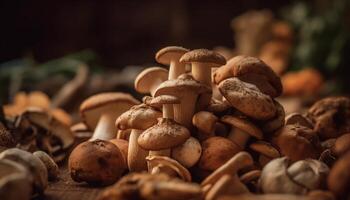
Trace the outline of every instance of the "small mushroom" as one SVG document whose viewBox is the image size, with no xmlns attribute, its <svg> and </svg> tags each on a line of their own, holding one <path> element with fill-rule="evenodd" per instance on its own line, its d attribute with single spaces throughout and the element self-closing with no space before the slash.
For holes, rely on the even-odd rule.
<svg viewBox="0 0 350 200">
<path fill-rule="evenodd" d="M 160 67 L 149 67 L 142 71 L 136 78 L 134 84 L 135 90 L 140 93 L 145 94 L 150 93 L 152 97 L 153 96 L 158 86 L 163 82 L 167 80 L 168 76 L 168 70 L 165 69 Z"/>
<path fill-rule="evenodd" d="M 158 63 L 165 65 L 169 65 L 169 74 L 168 79 L 171 80 L 175 79 L 180 75 L 186 73 L 186 64 L 182 63 L 179 61 L 182 55 L 188 52 L 189 50 L 185 48 L 176 46 L 169 46 L 164 48 L 163 48 L 157 52 L 155 58 Z"/>
<path fill-rule="evenodd" d="M 6 200 L 27 200 L 31 199 L 32 189 L 32 177 L 26 168 L 19 163 L 6 159 L 0 159 L 0 195 L 1 199 Z"/>
<path fill-rule="evenodd" d="M 193 166 L 198 162 L 200 158 L 202 153 L 202 149 L 200 144 L 198 140 L 196 138 L 192 137 L 189 137 L 185 142 L 180 145 L 176 147 L 171 150 L 171 157 L 178 161 L 180 163 L 187 168 L 189 168 Z"/>
<path fill-rule="evenodd" d="M 214 136 L 216 137 L 211 137 L 201 143 L 202 147 L 202 154 L 201 156 L 198 164 L 199 168 L 212 171 L 215 170 L 226 163 L 230 158 L 238 153 L 241 149 L 238 145 L 228 139 L 221 137 L 220 137 Z"/>
<path fill-rule="evenodd" d="M 193 125 L 197 128 L 198 132 L 197 131 L 197 136 L 200 140 L 204 140 L 210 137 L 216 136 L 215 135 L 215 130 L 218 119 L 215 115 L 210 112 L 206 111 L 201 111 L 199 112 L 198 112 L 193 116 L 192 121 Z"/>
<path fill-rule="evenodd" d="M 343 198 L 344 199 L 348 198 L 350 195 L 349 189 L 350 187 L 350 152 L 347 152 L 347 153 L 339 158 L 333 166 L 328 177 L 328 184 L 327 184 L 330 191 L 334 193 L 339 199 Z"/>
<path fill-rule="evenodd" d="M 154 98 L 150 101 L 148 105 L 155 107 L 162 106 L 162 108 L 163 118 L 174 119 L 174 104 L 179 104 L 180 102 L 180 101 L 177 97 L 169 95 L 161 95 Z"/>
<path fill-rule="evenodd" d="M 285 121 L 285 125 L 300 124 L 298 125 L 303 126 L 307 127 L 311 129 L 313 129 L 313 126 L 310 120 L 301 114 L 299 113 L 294 112 L 296 113 L 292 113 L 287 116 L 286 115 Z"/>
<path fill-rule="evenodd" d="M 271 144 L 264 141 L 257 141 L 257 142 L 250 144 L 250 146 L 248 147 L 254 151 L 259 153 L 259 162 L 260 166 L 264 166 L 269 162 L 274 159 L 280 157 L 280 154 L 277 149 L 274 148 Z"/>
<path fill-rule="evenodd" d="M 186 74 L 181 74 L 178 78 L 174 80 L 170 80 L 166 81 L 159 85 L 154 95 L 156 97 L 162 95 L 171 95 L 176 97 L 180 99 L 181 104 L 174 104 L 174 117 L 175 121 L 185 126 L 190 129 L 192 125 L 192 118 L 194 114 L 198 95 L 205 92 L 210 92 L 210 88 L 194 80 L 191 76 Z"/>
<path fill-rule="evenodd" d="M 262 93 L 255 85 L 248 83 L 242 81 L 237 78 L 230 78 L 220 82 L 218 87 L 221 93 L 233 107 L 240 111 L 246 115 L 255 119 L 260 120 L 266 120 L 270 119 L 275 116 L 276 112 L 276 108 L 274 103 L 271 97 L 267 95 Z"/>
<path fill-rule="evenodd" d="M 130 135 L 129 139 L 128 154 L 128 166 L 130 171 L 142 171 L 147 169 L 147 164 L 145 159 L 149 152 L 143 149 L 142 149 L 138 143 L 138 139 L 142 132 L 157 123 L 157 118 L 161 117 L 161 113 L 153 108 L 145 104 L 140 104 L 133 107 L 119 116 L 115 123 L 117 128 L 121 130 L 132 129 Z"/>
<path fill-rule="evenodd" d="M 108 141 L 101 140 L 86 141 L 80 144 L 74 149 L 70 155 L 68 162 L 68 166 L 71 177 L 74 181 L 79 182 L 86 182 L 92 185 L 107 185 L 111 184 L 115 182 L 119 179 L 126 168 L 124 157 L 122 153 L 117 146 L 112 143 Z"/>
<path fill-rule="evenodd" d="M 258 128 L 244 117 L 236 116 L 232 116 L 226 115 L 220 118 L 220 120 L 225 123 L 231 125 L 231 130 L 228 136 L 228 138 L 236 144 L 242 149 L 244 149 L 246 145 L 246 144 L 251 136 L 253 137 L 261 140 L 263 138 L 263 134 L 259 128 Z"/>
<path fill-rule="evenodd" d="M 37 157 L 43 162 L 46 167 L 48 175 L 48 179 L 50 180 L 54 180 L 57 179 L 59 174 L 59 170 L 58 166 L 55 162 L 46 152 L 41 151 L 37 151 L 32 154 Z"/>
<path fill-rule="evenodd" d="M 83 120 L 90 130 L 94 130 L 94 134 L 90 140 L 100 139 L 107 140 L 115 138 L 117 130 L 114 124 L 115 120 L 124 112 L 134 105 L 140 103 L 130 95 L 125 93 L 116 93 L 101 93 L 90 97 L 83 102 L 80 107 L 80 113 Z"/>
<path fill-rule="evenodd" d="M 277 132 L 275 137 L 272 139 L 272 143 L 278 147 L 281 155 L 288 156 L 292 161 L 296 161 L 308 158 L 312 158 L 315 159 L 319 158 L 321 147 L 317 134 L 312 130 L 308 128 L 303 126 L 299 126 L 297 123 L 293 125 L 288 125 L 284 127 Z"/>
<path fill-rule="evenodd" d="M 227 100 L 223 98 L 223 100 L 212 99 L 211 103 L 209 105 L 206 109 L 206 110 L 215 114 L 216 115 L 220 116 L 226 113 L 232 108 L 230 104 Z"/>
<path fill-rule="evenodd" d="M 186 181 L 191 182 L 192 178 L 190 172 L 183 166 L 180 163 L 173 159 L 166 156 L 157 156 L 151 155 L 153 156 L 148 156 L 146 159 L 148 163 L 152 166 L 156 166 L 152 169 L 151 173 L 161 173 L 159 172 L 169 173 L 169 170 L 171 170 L 170 174 L 167 175 L 172 175 L 171 172 L 173 172 L 179 177 L 183 180 Z"/>
<path fill-rule="evenodd" d="M 45 166 L 41 160 L 32 154 L 26 151 L 21 150 L 17 148 L 12 148 L 4 151 L 0 153 L 0 160 L 3 159 L 7 159 L 18 163 L 22 165 L 31 173 L 33 177 L 33 181 L 34 191 L 40 194 L 43 193 L 48 184 L 48 175 L 47 170 Z"/>
</svg>

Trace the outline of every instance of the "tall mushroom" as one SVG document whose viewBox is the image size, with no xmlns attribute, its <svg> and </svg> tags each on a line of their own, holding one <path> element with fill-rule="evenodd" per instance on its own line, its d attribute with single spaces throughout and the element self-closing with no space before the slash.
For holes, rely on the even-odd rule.
<svg viewBox="0 0 350 200">
<path fill-rule="evenodd" d="M 186 65 L 183 63 L 179 62 L 181 56 L 189 51 L 188 49 L 182 47 L 174 46 L 169 46 L 164 48 L 163 48 L 157 52 L 155 58 L 158 63 L 165 65 L 169 65 L 169 74 L 168 79 L 171 80 L 175 79 L 180 75 L 186 73 Z"/>
<path fill-rule="evenodd" d="M 232 127 L 230 132 L 228 136 L 228 140 L 229 139 L 238 145 L 243 149 L 245 149 L 245 146 L 251 136 L 253 137 L 261 140 L 263 138 L 263 134 L 261 130 L 259 129 L 252 123 L 246 119 L 242 117 L 225 115 L 226 116 L 221 117 L 221 121 L 225 123 L 230 124 Z"/>
<path fill-rule="evenodd" d="M 134 87 L 137 92 L 144 94 L 150 93 L 153 97 L 157 87 L 163 82 L 167 80 L 168 76 L 168 70 L 165 69 L 161 67 L 149 67 L 142 71 L 136 78 L 134 82 Z"/>
<path fill-rule="evenodd" d="M 95 139 L 108 140 L 114 138 L 116 135 L 117 130 L 114 124 L 115 120 L 124 112 L 126 111 L 132 106 L 139 103 L 137 100 L 130 95 L 125 93 L 116 93 L 103 93 L 92 96 L 83 102 L 80 107 L 80 113 L 83 120 L 90 130 L 94 130 L 94 134 L 90 140 L 97 140 Z"/>
<path fill-rule="evenodd" d="M 194 80 L 191 75 L 185 74 L 181 74 L 178 78 L 174 80 L 170 80 L 166 81 L 159 85 L 154 95 L 156 97 L 162 95 L 170 95 L 175 96 L 180 99 L 181 103 L 174 105 L 174 117 L 175 121 L 187 127 L 187 128 L 191 128 L 192 124 L 192 118 L 195 111 L 195 108 L 198 95 L 205 92 L 210 92 L 210 88 Z"/>
<path fill-rule="evenodd" d="M 133 107 L 119 116 L 115 123 L 117 128 L 123 130 L 132 129 L 129 139 L 128 154 L 128 166 L 130 171 L 142 171 L 147 169 L 147 164 L 145 159 L 149 152 L 140 147 L 138 143 L 138 139 L 141 133 L 145 130 L 157 123 L 157 118 L 161 117 L 161 113 L 153 108 L 145 104 L 140 104 Z"/>
</svg>

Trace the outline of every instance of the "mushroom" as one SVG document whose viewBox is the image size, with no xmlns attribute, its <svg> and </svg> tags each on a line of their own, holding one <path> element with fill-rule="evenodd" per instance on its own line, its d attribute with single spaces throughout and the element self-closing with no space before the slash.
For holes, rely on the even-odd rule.
<svg viewBox="0 0 350 200">
<path fill-rule="evenodd" d="M 309 190 L 313 190 L 318 189 L 322 187 L 326 179 L 329 169 L 325 164 L 316 160 L 310 159 L 301 160 L 291 164 L 291 160 L 285 157 L 275 159 L 270 162 L 263 168 L 260 179 L 260 186 L 263 193 L 278 193 L 301 194 L 306 194 Z"/>
<path fill-rule="evenodd" d="M 269 120 L 265 121 L 263 121 L 259 123 L 262 131 L 265 133 L 272 133 L 279 129 L 280 128 L 285 124 L 285 111 L 283 107 L 278 101 L 274 100 L 275 105 L 276 109 L 276 116 L 273 118 Z"/>
<path fill-rule="evenodd" d="M 193 116 L 192 121 L 193 125 L 198 129 L 197 135 L 200 140 L 204 140 L 215 135 L 215 130 L 218 119 L 215 115 L 210 112 L 206 111 L 201 111 L 199 112 L 198 112 Z"/>
<path fill-rule="evenodd" d="M 228 138 L 236 144 L 242 149 L 244 149 L 251 135 L 253 137 L 261 140 L 263 138 L 263 134 L 260 129 L 257 128 L 254 124 L 249 121 L 243 116 L 232 116 L 226 115 L 220 118 L 220 120 L 225 123 L 231 125 L 231 130 L 228 136 Z"/>
<path fill-rule="evenodd" d="M 195 107 L 198 95 L 199 94 L 210 91 L 210 88 L 194 80 L 190 75 L 186 74 L 181 74 L 177 79 L 173 80 L 169 80 L 164 82 L 160 84 L 156 91 L 154 95 L 156 97 L 162 95 L 171 95 L 176 97 L 180 99 L 181 104 L 174 104 L 174 117 L 175 121 L 187 127 L 187 128 L 191 128 L 192 124 L 192 118 L 195 111 Z"/>
<path fill-rule="evenodd" d="M 81 122 L 78 123 L 73 125 L 70 128 L 71 131 L 74 136 L 76 143 L 80 144 L 80 143 L 85 141 L 91 138 L 93 134 L 86 125 L 85 123 Z"/>
<path fill-rule="evenodd" d="M 339 158 L 333 166 L 328 177 L 328 184 L 327 184 L 330 191 L 334 193 L 338 198 L 342 198 L 346 199 L 347 196 L 347 199 L 350 195 L 349 189 L 350 185 L 350 170 L 349 172 L 350 164 L 350 152 L 347 152 L 346 154 Z"/>
<path fill-rule="evenodd" d="M 292 161 L 296 161 L 308 158 L 312 158 L 315 159 L 319 158 L 321 147 L 319 140 L 315 132 L 307 127 L 301 126 L 295 124 L 293 125 L 288 125 L 280 129 L 272 139 L 272 143 L 278 147 L 281 155 L 288 156 Z"/>
<path fill-rule="evenodd" d="M 134 87 L 137 92 L 144 94 L 149 93 L 153 96 L 158 86 L 163 82 L 167 80 L 168 76 L 168 70 L 165 69 L 160 67 L 149 67 L 142 71 L 136 78 L 134 83 Z"/>
<path fill-rule="evenodd" d="M 33 155 L 40 159 L 44 164 L 47 170 L 49 180 L 53 180 L 57 179 L 59 174 L 59 170 L 58 166 L 55 162 L 46 152 L 41 151 L 37 151 L 33 153 Z"/>
<path fill-rule="evenodd" d="M 292 113 L 285 117 L 285 125 L 299 124 L 300 126 L 304 126 L 309 128 L 312 129 L 313 129 L 313 126 L 310 120 L 302 115 L 302 114 L 294 112 L 295 113 Z"/>
<path fill-rule="evenodd" d="M 240 152 L 233 156 L 225 163 L 218 168 L 211 174 L 205 179 L 202 181 L 201 186 L 204 186 L 210 184 L 215 184 L 222 176 L 226 174 L 231 175 L 235 175 L 240 170 L 253 165 L 253 160 L 249 153 L 245 152 Z"/>
<path fill-rule="evenodd" d="M 215 83 L 218 84 L 223 81 L 231 77 L 236 77 L 242 81 L 255 85 L 261 92 L 273 98 L 282 95 L 282 84 L 280 79 L 278 75 L 265 63 L 261 60 L 257 58 L 248 56 L 244 56 L 240 55 L 233 58 L 228 61 L 227 64 L 217 69 L 213 75 Z"/>
<path fill-rule="evenodd" d="M 130 171 L 142 171 L 147 169 L 147 164 L 145 159 L 149 152 L 140 147 L 138 143 L 138 139 L 142 132 L 157 123 L 157 118 L 161 117 L 161 113 L 153 108 L 145 104 L 141 104 L 132 107 L 127 111 L 120 115 L 116 121 L 116 127 L 121 130 L 132 129 L 130 135 L 129 139 L 128 154 L 128 166 Z"/>
<path fill-rule="evenodd" d="M 280 157 L 280 154 L 277 149 L 274 148 L 271 144 L 264 141 L 257 141 L 257 142 L 250 144 L 250 146 L 248 147 L 254 151 L 259 153 L 259 162 L 260 166 L 264 166 L 269 162 L 274 159 Z"/>
<path fill-rule="evenodd" d="M 15 138 L 12 135 L 9 130 L 6 129 L 2 123 L 0 123 L 0 152 L 7 149 L 15 146 L 16 144 Z"/>
<path fill-rule="evenodd" d="M 242 81 L 237 78 L 230 78 L 220 82 L 218 87 L 221 93 L 233 107 L 240 111 L 246 115 L 255 119 L 260 120 L 266 120 L 270 119 L 275 116 L 276 112 L 276 108 L 273 101 L 271 97 L 261 92 L 255 85 L 248 83 Z"/>
<path fill-rule="evenodd" d="M 48 184 L 48 175 L 47 170 L 45 166 L 41 160 L 32 154 L 28 152 L 21 150 L 17 148 L 10 148 L 0 153 L 0 160 L 5 159 L 13 161 L 18 163 L 22 165 L 31 173 L 33 177 L 33 182 L 34 190 L 35 194 L 36 192 L 40 194 L 43 193 Z"/>
<path fill-rule="evenodd" d="M 97 139 L 92 141 L 87 141 L 80 144 L 74 149 L 70 155 L 68 162 L 68 166 L 71 177 L 74 181 L 79 182 L 86 182 L 92 185 L 108 185 L 113 183 L 119 179 L 126 168 L 126 164 L 122 153 L 117 146 L 112 143 L 111 142 Z"/>
<path fill-rule="evenodd" d="M 112 143 L 118 147 L 121 152 L 123 156 L 125 161 L 125 165 L 127 165 L 128 151 L 128 145 L 129 145 L 127 140 L 119 139 L 115 138 L 115 139 L 108 140 Z"/>
<path fill-rule="evenodd" d="M 1 199 L 8 200 L 27 200 L 31 199 L 32 187 L 32 179 L 31 175 L 26 168 L 19 163 L 6 159 L 0 159 L 0 193 Z"/>
<path fill-rule="evenodd" d="M 155 58 L 158 63 L 165 65 L 169 65 L 169 74 L 168 79 L 171 80 L 175 79 L 180 75 L 186 73 L 186 68 L 185 70 L 186 65 L 183 63 L 179 62 L 181 56 L 189 51 L 188 49 L 182 47 L 174 46 L 169 46 L 164 48 L 163 48 L 157 52 Z"/>
<path fill-rule="evenodd" d="M 214 136 L 216 137 L 211 137 L 201 143 L 202 147 L 202 154 L 198 164 L 199 168 L 212 171 L 215 170 L 226 163 L 230 158 L 238 153 L 241 149 L 239 146 L 230 140 L 222 137 L 220 137 Z"/>
<path fill-rule="evenodd" d="M 328 97 L 318 101 L 308 110 L 307 117 L 311 119 L 314 124 L 314 130 L 317 132 L 321 139 L 326 139 L 339 137 L 342 134 L 350 132 L 350 98 L 346 97 Z"/>
<path fill-rule="evenodd" d="M 174 104 L 179 104 L 180 102 L 180 101 L 177 97 L 169 95 L 161 95 L 154 98 L 150 101 L 148 105 L 155 107 L 163 106 L 162 107 L 163 118 L 172 119 L 174 119 Z"/>
<path fill-rule="evenodd" d="M 171 157 L 178 161 L 180 163 L 187 168 L 190 168 L 196 164 L 199 160 L 202 153 L 202 148 L 199 142 L 196 138 L 192 137 L 189 137 L 185 142 L 180 145 L 176 147 L 171 150 Z"/>
<path fill-rule="evenodd" d="M 331 150 L 333 154 L 339 157 L 347 152 L 349 152 L 350 150 L 350 133 L 347 133 L 337 138 Z"/>
<path fill-rule="evenodd" d="M 71 126 L 72 124 L 72 119 L 71 117 L 67 112 L 60 108 L 54 108 L 50 110 L 49 113 L 58 120 L 62 123 L 68 126 Z"/>
<path fill-rule="evenodd" d="M 183 166 L 180 163 L 173 159 L 166 156 L 159 156 L 151 155 L 153 156 L 148 156 L 146 159 L 148 163 L 152 166 L 154 166 L 151 172 L 152 174 L 157 173 L 163 172 L 164 173 L 168 173 L 168 175 L 172 175 L 172 173 L 176 173 L 174 174 L 179 177 L 183 180 L 189 182 L 192 180 L 190 172 Z"/>
<path fill-rule="evenodd" d="M 104 140 L 108 140 L 114 138 L 117 131 L 114 125 L 115 120 L 124 112 L 128 110 L 132 106 L 140 103 L 130 95 L 125 93 L 119 93 L 115 92 L 113 93 L 101 93 L 90 97 L 83 102 L 80 107 L 80 111 L 81 117 L 90 130 L 94 130 L 94 133 L 90 140 L 100 139 Z"/>
<path fill-rule="evenodd" d="M 240 176 L 240 181 L 244 184 L 248 186 L 249 188 L 255 192 L 257 192 L 259 188 L 258 187 L 258 181 L 261 175 L 261 170 L 252 170 Z"/>
</svg>

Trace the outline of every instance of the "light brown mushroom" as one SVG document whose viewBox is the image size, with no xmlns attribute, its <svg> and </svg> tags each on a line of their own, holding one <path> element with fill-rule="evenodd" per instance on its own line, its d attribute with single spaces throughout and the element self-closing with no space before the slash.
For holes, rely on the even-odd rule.
<svg viewBox="0 0 350 200">
<path fill-rule="evenodd" d="M 157 52 L 155 58 L 158 63 L 165 65 L 169 65 L 169 74 L 168 79 L 171 80 L 175 79 L 180 75 L 186 73 L 186 67 L 185 63 L 182 63 L 179 61 L 182 55 L 188 52 L 189 50 L 185 48 L 177 46 L 170 46 L 163 48 Z"/>
<path fill-rule="evenodd" d="M 39 158 L 44 164 L 47 170 L 49 180 L 53 180 L 57 179 L 59 174 L 59 170 L 58 166 L 55 162 L 46 152 L 41 151 L 37 151 L 33 153 L 33 155 Z"/>
<path fill-rule="evenodd" d="M 125 162 L 125 166 L 127 166 L 128 150 L 128 141 L 126 140 L 114 138 L 115 139 L 108 140 L 112 143 L 118 147 L 122 154 L 124 158 Z"/>
<path fill-rule="evenodd" d="M 260 153 L 259 158 L 259 162 L 260 166 L 264 166 L 269 162 L 274 159 L 280 157 L 280 154 L 277 149 L 273 147 L 270 143 L 263 141 L 257 141 L 249 145 L 249 148 L 256 152 Z"/>
<path fill-rule="evenodd" d="M 344 154 L 350 151 L 350 133 L 348 133 L 341 136 L 336 139 L 334 144 L 331 150 L 333 154 L 339 157 Z"/>
<path fill-rule="evenodd" d="M 100 139 L 107 140 L 115 138 L 117 130 L 114 124 L 116 119 L 124 112 L 134 105 L 138 104 L 139 102 L 129 94 L 116 92 L 114 93 L 101 93 L 90 97 L 83 102 L 80 107 L 80 113 L 84 123 L 88 126 L 90 130 L 94 130 L 94 134 L 90 140 Z"/>
<path fill-rule="evenodd" d="M 162 108 L 163 118 L 174 119 L 174 104 L 178 104 L 180 103 L 180 99 L 174 96 L 168 95 L 161 95 L 154 98 L 150 101 L 148 105 L 156 107 L 162 106 Z"/>
<path fill-rule="evenodd" d="M 258 128 L 256 126 L 243 116 L 232 116 L 226 115 L 220 118 L 220 120 L 225 123 L 231 125 L 231 130 L 228 136 L 228 140 L 229 139 L 239 146 L 240 146 L 241 149 L 245 149 L 246 144 L 251 136 L 252 137 L 262 140 L 261 139 L 263 138 L 263 134 L 261 130 Z"/>
<path fill-rule="evenodd" d="M 278 101 L 274 100 L 274 102 L 276 109 L 276 116 L 271 119 L 266 121 L 262 121 L 259 123 L 262 131 L 265 133 L 273 133 L 280 128 L 285 124 L 285 111 L 283 107 Z"/>
<path fill-rule="evenodd" d="M 137 92 L 144 94 L 151 94 L 151 96 L 154 96 L 154 94 L 158 86 L 163 82 L 167 80 L 168 76 L 168 70 L 165 69 L 160 67 L 149 67 L 142 71 L 136 78 L 134 83 L 134 87 Z"/>
<path fill-rule="evenodd" d="M 218 119 L 215 115 L 210 112 L 206 111 L 201 111 L 199 112 L 198 112 L 193 116 L 192 121 L 193 125 L 197 128 L 198 132 L 197 131 L 197 136 L 200 140 L 204 140 L 215 135 L 215 129 Z"/>
<path fill-rule="evenodd" d="M 198 140 L 196 138 L 192 137 L 190 137 L 182 144 L 176 147 L 171 150 L 171 157 L 178 161 L 180 163 L 187 168 L 189 168 L 195 165 L 199 160 L 202 153 L 202 149 L 200 144 Z"/>
<path fill-rule="evenodd" d="M 149 152 L 143 149 L 142 149 L 138 143 L 138 139 L 142 132 L 157 123 L 157 118 L 160 118 L 162 114 L 158 111 L 151 107 L 145 104 L 140 104 L 133 107 L 119 116 L 115 123 L 117 128 L 123 130 L 132 129 L 130 135 L 129 139 L 128 154 L 128 166 L 130 171 L 140 171 L 147 170 L 147 164 L 145 159 Z"/>
</svg>

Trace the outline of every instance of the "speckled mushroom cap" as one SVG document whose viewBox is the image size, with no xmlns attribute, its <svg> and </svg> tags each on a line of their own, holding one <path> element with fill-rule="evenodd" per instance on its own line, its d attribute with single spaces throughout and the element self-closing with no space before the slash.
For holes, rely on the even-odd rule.
<svg viewBox="0 0 350 200">
<path fill-rule="evenodd" d="M 256 86 L 242 81 L 237 78 L 228 78 L 220 83 L 218 87 L 221 93 L 233 107 L 240 111 L 246 115 L 252 118 L 260 120 L 265 120 L 270 119 L 275 116 L 276 112 L 276 108 L 274 103 L 271 97 L 267 95 L 262 93 Z"/>
<path fill-rule="evenodd" d="M 87 99 L 81 104 L 80 109 L 81 118 L 90 130 L 94 130 L 96 127 L 100 117 L 102 113 L 117 112 L 124 112 L 134 105 L 140 102 L 129 94 L 116 92 L 112 92 L 110 93 L 103 93 L 92 96 Z"/>
<path fill-rule="evenodd" d="M 263 134 L 262 131 L 247 119 L 243 117 L 242 117 L 226 115 L 222 117 L 221 118 L 220 120 L 225 123 L 235 127 L 245 132 L 253 137 L 261 140 L 263 138 Z"/>
<path fill-rule="evenodd" d="M 263 141 L 257 141 L 251 144 L 250 144 L 249 148 L 256 152 L 257 152 L 267 157 L 271 158 L 275 158 L 280 157 L 280 154 L 277 149 L 273 147 L 270 143 Z"/>
<path fill-rule="evenodd" d="M 116 121 L 116 127 L 121 130 L 131 129 L 135 129 L 144 130 L 148 128 L 157 123 L 157 118 L 161 117 L 162 113 L 152 107 L 145 104 L 141 104 L 131 107 L 130 109 L 119 116 Z"/>
<path fill-rule="evenodd" d="M 219 68 L 214 74 L 214 81 L 217 85 L 222 81 L 230 77 L 236 77 L 246 82 L 254 84 L 264 93 L 274 97 L 281 95 L 283 89 L 282 84 L 280 79 L 270 67 L 261 60 L 257 58 L 248 56 L 241 55 L 235 57 L 228 61 L 226 65 Z"/>
<path fill-rule="evenodd" d="M 181 56 L 189 51 L 190 50 L 182 47 L 176 46 L 169 46 L 164 48 L 163 48 L 157 52 L 155 58 L 158 63 L 166 65 L 169 65 L 171 61 L 172 60 L 174 59 L 179 60 Z"/>
<path fill-rule="evenodd" d="M 180 103 L 180 99 L 174 96 L 170 95 L 161 95 L 159 96 L 158 96 L 152 99 L 149 103 L 150 106 L 156 107 L 160 106 L 164 104 L 178 104 Z"/>
<path fill-rule="evenodd" d="M 221 55 L 213 51 L 211 51 L 207 49 L 196 49 L 186 53 L 180 58 L 180 62 L 187 63 L 195 62 L 204 63 L 210 63 L 217 66 L 225 65 L 226 63 L 226 59 Z"/>
<path fill-rule="evenodd" d="M 311 119 L 314 124 L 314 128 L 322 139 L 335 138 L 345 133 L 350 132 L 350 98 L 346 97 L 328 97 L 318 101 L 308 110 L 307 117 Z"/>
<path fill-rule="evenodd" d="M 140 73 L 138 75 L 135 79 L 134 83 L 134 87 L 136 91 L 144 94 L 145 93 L 149 93 L 151 88 L 153 84 L 152 84 L 155 80 L 156 78 L 160 80 L 162 82 L 168 79 L 168 70 L 161 67 L 150 67 L 148 68 L 147 68 Z"/>
<path fill-rule="evenodd" d="M 171 119 L 161 118 L 157 124 L 151 127 L 146 130 L 140 135 L 138 139 L 138 143 L 142 149 L 155 151 L 159 150 L 172 148 L 181 144 L 185 142 L 191 135 L 188 129 Z"/>
<path fill-rule="evenodd" d="M 277 147 L 282 155 L 287 156 L 293 161 L 301 160 L 308 158 L 318 159 L 321 149 L 321 145 L 319 141 L 318 137 L 314 130 L 308 128 L 300 125 L 289 125 L 285 126 L 277 132 L 275 137 L 272 139 L 272 143 Z"/>
<path fill-rule="evenodd" d="M 168 80 L 160 84 L 157 89 L 154 95 L 154 96 L 167 95 L 178 94 L 184 91 L 185 90 L 189 90 L 193 92 L 198 94 L 201 93 L 209 92 L 212 90 L 207 86 L 205 85 L 198 82 L 199 81 L 194 80 L 192 76 L 187 74 L 182 74 L 176 79 L 172 80 Z"/>
</svg>

